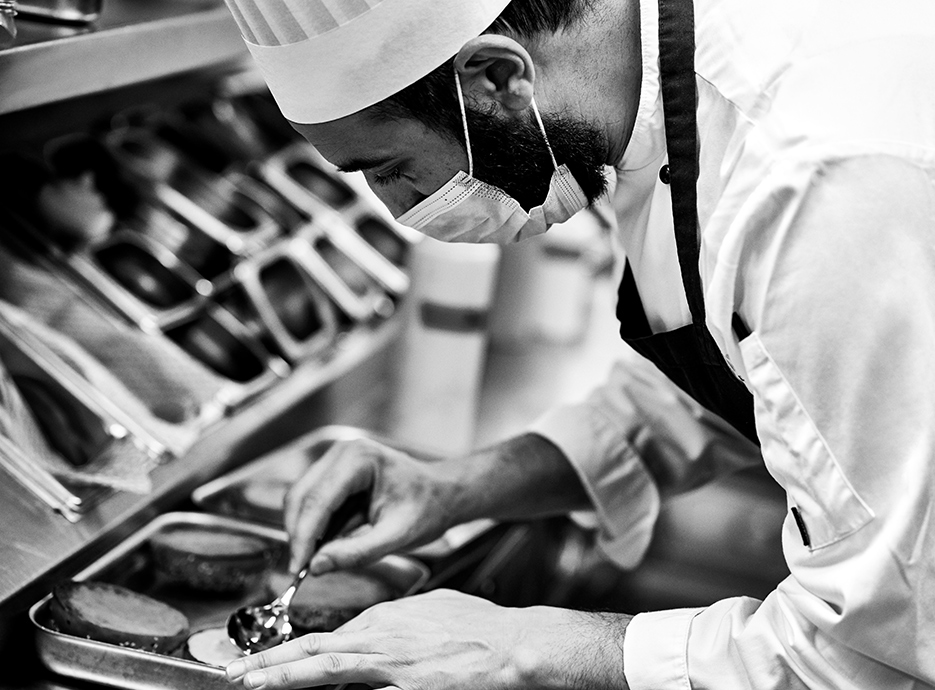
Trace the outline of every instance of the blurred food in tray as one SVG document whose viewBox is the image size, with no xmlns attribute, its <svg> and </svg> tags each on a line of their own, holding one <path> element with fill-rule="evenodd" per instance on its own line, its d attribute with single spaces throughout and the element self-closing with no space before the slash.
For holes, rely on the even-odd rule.
<svg viewBox="0 0 935 690">
<path fill-rule="evenodd" d="M 346 573 L 337 572 L 305 577 L 288 609 L 291 623 L 299 634 L 311 632 L 331 632 L 375 604 L 395 598 L 393 590 L 385 579 L 372 572 Z M 292 583 L 292 576 L 285 573 L 274 573 L 269 580 L 270 600 L 284 591 Z"/>
<path fill-rule="evenodd" d="M 157 600 L 117 585 L 97 582 L 79 582 L 69 581 L 54 587 L 48 610 L 57 630 L 68 634 L 111 644 L 155 652 L 172 653 L 187 639 L 189 631 L 188 619 L 178 610 Z"/>
<path fill-rule="evenodd" d="M 278 554 L 279 549 L 266 540 L 259 537 L 225 529 L 194 526 L 180 526 L 157 533 L 150 540 L 155 568 L 166 581 L 176 583 L 204 592 L 239 592 L 257 584 L 270 568 Z"/>
<path fill-rule="evenodd" d="M 217 627 L 199 631 L 190 635 L 185 646 L 185 657 L 211 666 L 224 667 L 232 661 L 243 656 L 243 652 L 233 643 L 224 627 Z"/>
</svg>

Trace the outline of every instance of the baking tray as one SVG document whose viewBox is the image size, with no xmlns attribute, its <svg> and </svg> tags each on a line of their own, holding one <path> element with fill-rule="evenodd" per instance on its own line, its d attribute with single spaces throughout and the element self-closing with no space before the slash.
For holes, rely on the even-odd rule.
<svg viewBox="0 0 935 690">
<path fill-rule="evenodd" d="M 287 536 L 283 531 L 220 516 L 186 512 L 174 512 L 160 516 L 75 576 L 75 580 L 96 580 L 121 585 L 155 598 L 175 607 L 189 618 L 191 632 L 223 626 L 229 614 L 244 604 L 267 603 L 272 599 L 265 583 L 233 595 L 208 595 L 165 583 L 154 571 L 148 543 L 153 536 L 165 530 L 186 526 L 227 529 L 261 537 L 279 548 L 280 558 L 275 568 L 285 568 Z M 52 671 L 61 675 L 127 690 L 177 690 L 181 688 L 197 688 L 201 690 L 230 690 L 223 669 L 183 658 L 181 649 L 171 655 L 159 654 L 91 640 L 58 632 L 49 615 L 50 594 L 32 606 L 28 615 L 35 627 L 38 655 L 43 664 Z M 428 569 L 420 561 L 400 556 L 389 556 L 361 570 L 380 578 L 400 597 L 419 591 L 428 578 Z"/>
</svg>

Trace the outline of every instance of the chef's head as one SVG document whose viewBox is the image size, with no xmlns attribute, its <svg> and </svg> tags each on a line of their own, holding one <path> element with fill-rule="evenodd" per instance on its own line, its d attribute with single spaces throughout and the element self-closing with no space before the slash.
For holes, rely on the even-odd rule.
<svg viewBox="0 0 935 690">
<path fill-rule="evenodd" d="M 593 0 L 227 0 L 246 42 L 285 118 L 330 161 L 344 171 L 362 171 L 372 189 L 402 222 L 444 240 L 509 242 L 536 234 L 587 206 L 604 192 L 608 145 L 602 128 L 580 115 L 574 105 L 575 89 L 560 88 L 574 77 L 574 54 L 561 61 L 540 48 L 549 37 L 575 32 L 580 23 L 591 20 Z"/>
</svg>

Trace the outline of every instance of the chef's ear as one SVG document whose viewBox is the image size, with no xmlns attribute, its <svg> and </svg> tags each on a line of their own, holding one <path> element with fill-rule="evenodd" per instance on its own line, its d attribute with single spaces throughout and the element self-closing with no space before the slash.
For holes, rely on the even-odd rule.
<svg viewBox="0 0 935 690">
<path fill-rule="evenodd" d="M 496 101 L 509 114 L 519 115 L 529 107 L 533 97 L 535 74 L 532 58 L 523 46 L 511 38 L 494 34 L 484 34 L 466 42 L 455 58 L 454 66 L 461 80 L 463 91 L 472 99 L 482 101 Z"/>
</svg>

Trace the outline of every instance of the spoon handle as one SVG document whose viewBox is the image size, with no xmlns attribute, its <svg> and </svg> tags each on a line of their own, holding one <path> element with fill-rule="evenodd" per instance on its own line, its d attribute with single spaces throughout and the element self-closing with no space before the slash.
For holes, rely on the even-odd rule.
<svg viewBox="0 0 935 690">
<path fill-rule="evenodd" d="M 297 573 L 291 584 L 277 599 L 272 605 L 275 607 L 277 603 L 286 609 L 288 609 L 292 599 L 301 583 L 307 574 L 309 569 L 309 565 L 306 565 Z"/>
<path fill-rule="evenodd" d="M 324 531 L 315 544 L 315 552 L 324 544 L 332 540 L 346 530 L 367 522 L 370 498 L 369 492 L 361 491 L 350 495 L 332 514 Z"/>
<path fill-rule="evenodd" d="M 315 553 L 325 543 L 332 540 L 346 530 L 360 525 L 366 522 L 368 518 L 369 502 L 369 493 L 365 491 L 350 495 L 331 516 L 325 530 L 316 542 L 315 547 Z M 287 609 L 299 586 L 309 571 L 309 562 L 297 573 L 291 585 L 276 600 Z"/>
</svg>

